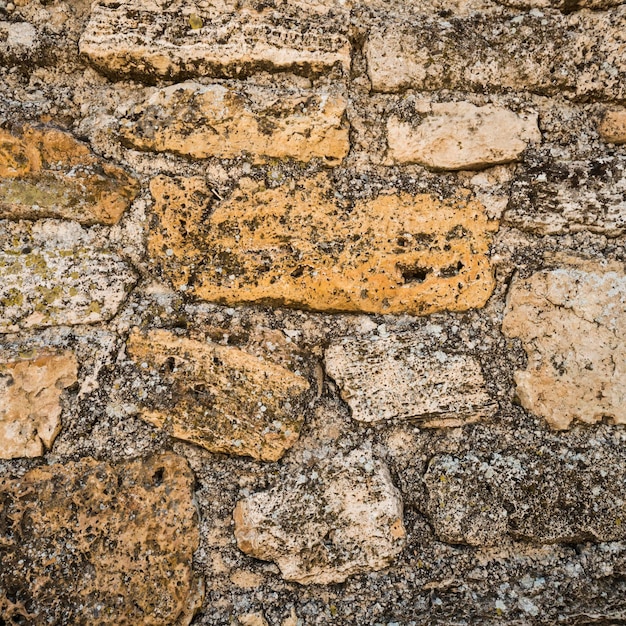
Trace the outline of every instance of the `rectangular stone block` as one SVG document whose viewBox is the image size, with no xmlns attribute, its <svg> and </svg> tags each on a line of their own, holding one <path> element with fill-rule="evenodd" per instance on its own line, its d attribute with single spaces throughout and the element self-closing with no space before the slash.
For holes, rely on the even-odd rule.
<svg viewBox="0 0 626 626">
<path fill-rule="evenodd" d="M 175 179 L 159 175 L 151 181 L 156 221 L 149 238 L 149 253 L 176 288 L 201 299 L 228 304 L 257 303 L 325 311 L 426 314 L 443 310 L 464 310 L 485 305 L 494 285 L 489 257 L 489 243 L 498 223 L 488 219 L 484 207 L 465 192 L 443 201 L 433 195 L 382 195 L 372 200 L 358 200 L 348 207 L 338 205 L 330 179 L 323 174 L 269 189 L 262 184 L 244 179 L 231 196 L 210 210 L 210 192 L 201 178 Z"/>
<path fill-rule="evenodd" d="M 143 103 L 139 104 L 122 124 L 121 135 L 125 144 L 134 148 L 161 152 L 167 151 L 196 158 L 216 157 L 235 158 L 250 153 L 257 162 L 259 157 L 292 158 L 305 162 L 317 157 L 329 164 L 337 165 L 349 151 L 348 124 L 344 119 L 346 100 L 340 95 L 325 90 L 321 91 L 252 87 L 232 87 L 220 84 L 206 86 L 196 83 L 183 83 L 159 90 Z"/>
<path fill-rule="evenodd" d="M 424 337 L 419 333 L 407 333 L 378 339 L 349 339 L 330 345 L 326 352 L 325 359 L 327 373 L 337 382 L 343 399 L 349 404 L 353 418 L 362 422 L 375 422 L 389 420 L 414 421 L 424 427 L 456 426 L 477 421 L 482 417 L 493 415 L 499 406 L 488 394 L 479 362 L 473 356 L 447 353 L 440 350 L 431 351 L 425 348 Z"/>
<path fill-rule="evenodd" d="M 277 6 L 246 2 L 237 10 L 229 3 L 217 3 L 206 9 L 193 9 L 178 2 L 167 1 L 159 3 L 136 0 L 120 3 L 102 0 L 94 3 L 89 21 L 80 41 L 80 50 L 94 66 L 106 74 L 117 77 L 134 77 L 150 81 L 162 78 L 174 80 L 203 76 L 224 77 L 241 77 L 257 71 L 290 71 L 302 74 L 320 75 L 337 66 L 345 72 L 350 68 L 351 48 L 347 35 L 348 13 L 337 2 L 315 3 L 310 7 L 298 2 L 282 2 Z"/>
<path fill-rule="evenodd" d="M 500 14 L 475 13 L 470 16 L 446 19 L 418 16 L 403 22 L 384 20 L 371 31 L 364 49 L 373 90 L 384 92 L 395 92 L 407 89 L 433 91 L 441 89 L 456 89 L 481 93 L 504 90 L 528 91 L 545 95 L 564 94 L 573 98 L 584 99 L 623 100 L 626 96 L 626 59 L 622 51 L 626 38 L 626 7 L 619 7 L 602 13 L 586 12 L 565 15 L 551 11 L 511 14 L 508 20 Z"/>
</svg>

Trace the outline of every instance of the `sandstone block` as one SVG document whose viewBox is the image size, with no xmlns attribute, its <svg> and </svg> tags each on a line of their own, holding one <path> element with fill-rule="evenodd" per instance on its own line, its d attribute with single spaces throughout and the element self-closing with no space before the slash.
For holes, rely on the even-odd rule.
<svg viewBox="0 0 626 626">
<path fill-rule="evenodd" d="M 56 244 L 46 248 L 6 248 L 0 251 L 0 333 L 15 332 L 22 329 L 61 325 L 85 324 L 108 320 L 115 314 L 136 281 L 134 271 L 121 257 L 109 251 L 66 247 L 61 244 Z"/>
<path fill-rule="evenodd" d="M 75 220 L 83 224 L 115 224 L 138 193 L 139 186 L 136 180 L 121 169 L 93 155 L 86 145 L 77 141 L 71 134 L 54 129 L 38 129 L 26 126 L 19 133 L 13 134 L 0 129 L 0 218 L 18 219 L 59 218 Z"/>
<path fill-rule="evenodd" d="M 477 107 L 468 102 L 431 103 L 431 114 L 427 116 L 417 125 L 402 121 L 396 117 L 390 117 L 387 126 L 388 145 L 391 158 L 398 163 L 416 163 L 438 170 L 462 170 L 479 169 L 518 160 L 530 142 L 541 142 L 541 136 L 537 124 L 537 115 L 520 116 L 507 109 L 491 105 Z"/>
<path fill-rule="evenodd" d="M 73 353 L 63 354 L 43 354 L 34 359 L 14 361 L 0 364 L 0 458 L 5 459 L 42 456 L 45 449 L 49 449 L 61 428 L 60 416 L 61 412 L 60 398 L 63 389 L 72 385 L 77 380 L 77 363 Z"/>
<path fill-rule="evenodd" d="M 405 542 L 402 502 L 398 491 L 393 485 L 387 468 L 367 451 L 357 449 L 345 455 L 339 455 L 331 459 L 323 459 L 297 476 L 290 476 L 271 490 L 255 494 L 239 502 L 234 512 L 235 534 L 239 548 L 246 553 L 257 558 L 276 562 L 284 578 L 304 584 L 328 584 L 342 581 L 351 575 L 386 568 L 401 551 Z"/>
<path fill-rule="evenodd" d="M 122 127 L 122 137 L 127 145 L 143 150 L 168 151 L 197 158 L 215 157 L 234 158 L 249 152 L 256 157 L 293 158 L 304 162 L 316 157 L 324 159 L 330 164 L 338 164 L 349 151 L 348 125 L 343 121 L 346 105 L 344 97 L 325 91 L 306 91 L 250 87 L 243 90 L 216 84 L 205 86 L 195 83 L 182 83 L 158 91 L 145 102 L 139 105 Z"/>
<path fill-rule="evenodd" d="M 407 88 L 429 91 L 444 89 L 470 90 L 480 93 L 498 90 L 528 91 L 544 95 L 564 94 L 577 99 L 623 100 L 626 96 L 626 60 L 621 50 L 626 30 L 626 7 L 622 6 L 606 12 L 584 12 L 566 15 L 554 12 L 530 12 L 505 19 L 500 14 L 477 13 L 449 20 L 426 16 L 418 16 L 409 21 L 395 23 L 385 20 L 373 28 L 365 45 L 365 54 L 373 90 L 385 92 L 396 92 Z"/>
<path fill-rule="evenodd" d="M 527 370 L 515 372 L 517 393 L 523 406 L 534 414 L 544 417 L 553 429 L 566 429 L 576 420 L 592 424 L 607 418 L 618 424 L 626 423 L 626 277 L 623 266 L 604 268 L 588 261 L 539 272 L 524 280 L 518 279 L 511 285 L 502 330 L 507 336 L 520 338 L 528 356 Z"/>
<path fill-rule="evenodd" d="M 332 1 L 324 10 L 323 3 L 313 3 L 311 8 L 300 2 L 284 2 L 274 6 L 245 2 L 235 12 L 231 3 L 216 3 L 206 10 L 198 7 L 191 13 L 189 7 L 170 0 L 158 3 L 136 0 L 120 4 L 99 0 L 93 4 L 90 20 L 80 40 L 80 50 L 94 66 L 109 75 L 120 77 L 135 77 L 150 81 L 162 78 L 177 80 L 202 76 L 227 77 L 241 77 L 260 70 L 283 71 L 314 75 L 324 73 L 336 66 L 346 72 L 350 66 L 351 50 L 346 32 L 348 23 L 347 12 Z"/>
<path fill-rule="evenodd" d="M 617 144 L 622 144 L 626 143 L 626 110 L 607 111 L 598 127 L 598 131 L 602 139 L 607 142 Z"/>
<path fill-rule="evenodd" d="M 176 287 L 204 300 L 233 304 L 252 302 L 325 311 L 352 311 L 423 314 L 444 310 L 462 310 L 483 306 L 494 289 L 488 253 L 492 233 L 499 224 L 488 220 L 483 206 L 464 193 L 443 201 L 431 195 L 382 195 L 373 200 L 356 201 L 350 210 L 340 206 L 334 199 L 333 189 L 325 174 L 270 189 L 245 179 L 231 197 L 209 210 L 205 183 L 199 178 L 175 179 L 159 176 L 150 182 L 157 222 L 149 237 L 149 251 Z"/>
<path fill-rule="evenodd" d="M 540 234 L 559 234 L 587 230 L 613 237 L 621 235 L 626 229 L 626 159 L 619 157 L 601 157 L 593 161 L 548 162 L 540 163 L 519 172 L 511 187 L 510 199 L 503 217 L 504 221 L 522 230 Z"/>
<path fill-rule="evenodd" d="M 193 500 L 193 476 L 186 462 L 172 453 L 114 465 L 88 458 L 71 463 L 34 468 L 19 479 L 0 478 L 0 541 L 3 565 L 0 569 L 0 614 L 7 620 L 31 624 L 62 623 L 105 625 L 188 625 L 202 599 L 202 588 L 192 573 L 192 556 L 199 543 L 198 521 Z"/>
<path fill-rule="evenodd" d="M 283 367 L 272 363 L 234 347 L 201 342 L 179 337 L 166 330 L 153 330 L 144 335 L 138 332 L 132 333 L 127 345 L 128 353 L 137 363 L 151 371 L 159 372 L 172 389 L 170 402 L 163 393 L 152 398 L 153 406 L 146 406 L 141 413 L 141 418 L 156 426 L 170 428 L 173 436 L 199 445 L 211 451 L 248 456 L 258 459 L 272 461 L 278 460 L 297 440 L 303 421 L 303 396 L 310 386 L 307 380 Z"/>
<path fill-rule="evenodd" d="M 408 333 L 376 340 L 349 339 L 331 345 L 326 352 L 325 361 L 327 373 L 339 384 L 342 398 L 349 404 L 353 419 L 364 422 L 374 422 L 394 419 L 415 421 L 424 427 L 453 426 L 474 422 L 486 415 L 492 415 L 497 409 L 497 405 L 490 397 L 486 390 L 480 364 L 473 356 L 446 353 L 440 350 L 430 353 L 424 346 L 424 338 L 418 333 Z"/>
</svg>

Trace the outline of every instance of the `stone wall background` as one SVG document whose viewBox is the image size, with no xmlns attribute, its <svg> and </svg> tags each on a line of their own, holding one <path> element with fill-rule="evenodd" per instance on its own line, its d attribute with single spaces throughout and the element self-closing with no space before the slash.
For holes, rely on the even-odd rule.
<svg viewBox="0 0 626 626">
<path fill-rule="evenodd" d="M 626 624 L 626 341 L 626 108 L 626 7 L 618 0 L 545 0 L 404 2 L 144 0 L 82 2 L 0 0 L 0 588 L 0 624 L 387 624 Z"/>
</svg>

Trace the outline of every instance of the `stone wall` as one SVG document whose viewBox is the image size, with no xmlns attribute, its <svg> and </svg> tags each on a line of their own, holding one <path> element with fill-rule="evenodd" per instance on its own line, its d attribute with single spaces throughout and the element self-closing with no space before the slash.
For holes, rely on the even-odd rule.
<svg viewBox="0 0 626 626">
<path fill-rule="evenodd" d="M 323 625 L 625 624 L 626 613 L 626 5 L 617 0 L 96 0 L 0 0 L 0 625 L 48 624 L 305 626 Z"/>
</svg>

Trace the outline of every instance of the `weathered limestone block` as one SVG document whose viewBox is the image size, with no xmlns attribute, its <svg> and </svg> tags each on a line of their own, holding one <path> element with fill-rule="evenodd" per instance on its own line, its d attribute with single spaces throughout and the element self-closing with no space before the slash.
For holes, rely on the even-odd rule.
<svg viewBox="0 0 626 626">
<path fill-rule="evenodd" d="M 343 120 L 347 101 L 341 96 L 325 91 L 292 90 L 248 87 L 243 90 L 217 84 L 206 86 L 195 83 L 182 83 L 158 91 L 145 102 L 137 106 L 130 117 L 122 126 L 121 135 L 126 145 L 143 150 L 168 151 L 197 158 L 215 157 L 234 158 L 249 152 L 256 157 L 262 156 L 280 158 L 289 157 L 305 162 L 317 157 L 324 159 L 330 164 L 338 164 L 346 155 L 349 149 L 348 126 Z"/>
<path fill-rule="evenodd" d="M 127 345 L 128 353 L 137 363 L 151 371 L 160 372 L 161 376 L 172 388 L 171 399 L 160 393 L 148 398 L 155 406 L 148 405 L 142 410 L 141 418 L 156 426 L 170 428 L 173 436 L 199 445 L 211 451 L 242 455 L 269 461 L 276 461 L 297 441 L 303 421 L 303 396 L 310 386 L 307 380 L 283 367 L 254 356 L 234 347 L 201 342 L 180 337 L 169 331 L 153 330 L 144 335 L 135 331 L 130 337 Z"/>
<path fill-rule="evenodd" d="M 620 541 L 625 539 L 624 506 L 626 499 L 626 456 L 622 448 L 596 445 L 581 450 L 579 446 L 567 450 L 553 443 L 536 450 L 505 451 L 488 455 L 469 453 L 459 456 L 441 455 L 432 459 L 424 478 L 428 494 L 426 511 L 438 537 L 445 542 L 475 545 L 497 545 L 508 535 L 515 538 L 541 543 L 580 543 L 586 541 Z"/>
<path fill-rule="evenodd" d="M 136 277 L 130 266 L 119 256 L 109 251 L 66 247 L 60 244 L 44 248 L 6 248 L 0 251 L 0 333 L 15 332 L 22 329 L 61 325 L 85 324 L 109 320 L 115 313 L 136 281 Z"/>
<path fill-rule="evenodd" d="M 626 7 L 622 6 L 606 12 L 583 12 L 566 15 L 550 11 L 511 15 L 508 21 L 499 14 L 475 14 L 448 20 L 425 16 L 416 16 L 410 21 L 394 23 L 384 20 L 372 30 L 365 45 L 368 72 L 375 91 L 396 92 L 408 88 L 430 91 L 445 89 L 471 90 L 481 93 L 496 90 L 523 90 L 545 95 L 562 93 L 572 98 L 618 100 L 626 98 L 626 58 L 623 54 L 626 29 Z"/>
<path fill-rule="evenodd" d="M 301 474 L 288 477 L 271 490 L 252 495 L 239 502 L 234 510 L 235 532 L 239 549 L 256 558 L 273 561 L 279 566 L 283 578 L 305 584 L 325 584 L 341 582 L 353 574 L 382 569 L 390 565 L 403 548 L 406 534 L 403 524 L 403 507 L 399 491 L 394 487 L 387 468 L 368 451 L 356 449 L 347 454 L 321 460 L 312 467 L 303 468 Z"/>
<path fill-rule="evenodd" d="M 406 333 L 372 341 L 367 339 L 348 339 L 331 345 L 326 352 L 325 361 L 327 373 L 339 384 L 342 398 L 349 404 L 353 419 L 364 422 L 374 422 L 394 419 L 415 421 L 424 427 L 456 426 L 477 421 L 482 417 L 494 414 L 498 407 L 487 392 L 480 364 L 475 358 L 467 355 L 449 354 L 439 350 L 431 354 L 424 346 L 424 338 L 418 333 Z"/>
<path fill-rule="evenodd" d="M 382 195 L 373 200 L 356 201 L 350 210 L 336 204 L 331 183 L 324 174 L 271 189 L 244 178 L 231 197 L 210 210 L 206 197 L 210 196 L 201 178 L 177 179 L 160 176 L 153 179 L 150 186 L 155 202 L 154 210 L 158 221 L 149 238 L 149 250 L 176 287 L 204 300 L 233 304 L 252 302 L 325 311 L 351 311 L 426 314 L 447 309 L 458 310 L 484 306 L 494 287 L 488 252 L 490 239 L 499 224 L 488 220 L 483 206 L 463 193 L 443 201 L 431 195 Z"/>
<path fill-rule="evenodd" d="M 79 142 L 70 134 L 56 129 L 39 129 L 27 126 L 15 135 L 0 129 L 0 218 L 19 219 L 35 219 L 49 217 L 75 220 L 83 224 L 116 224 L 139 190 L 138 182 L 121 169 L 93 155 L 86 145 Z"/>
<path fill-rule="evenodd" d="M 542 163 L 519 172 L 511 187 L 510 199 L 503 217 L 504 221 L 522 230 L 542 234 L 559 234 L 587 230 L 613 237 L 621 235 L 626 229 L 626 160 L 622 157 L 604 157 L 594 161 L 554 162 Z"/>
<path fill-rule="evenodd" d="M 538 272 L 525 280 L 517 279 L 510 288 L 502 330 L 507 336 L 520 338 L 528 356 L 527 370 L 515 372 L 517 393 L 524 408 L 545 418 L 552 429 L 567 429 L 574 420 L 592 423 L 608 418 L 618 424 L 626 423 L 626 277 L 623 266 L 605 267 L 589 262 L 581 262 L 576 265 Z"/>
<path fill-rule="evenodd" d="M 61 412 L 60 398 L 63 389 L 72 385 L 77 379 L 77 364 L 75 356 L 69 352 L 62 354 L 42 354 L 33 359 L 27 359 L 0 364 L 0 458 L 5 459 L 42 456 L 45 449 L 49 449 L 61 428 L 60 416 Z"/>
<path fill-rule="evenodd" d="M 232 3 L 215 3 L 213 7 L 192 12 L 189 6 L 167 0 L 159 3 L 140 0 L 118 3 L 99 0 L 93 4 L 90 20 L 80 40 L 80 50 L 94 66 L 109 75 L 120 77 L 132 76 L 151 81 L 160 78 L 175 80 L 203 76 L 226 77 L 241 77 L 260 70 L 285 71 L 314 75 L 324 73 L 337 66 L 346 71 L 350 68 L 351 50 L 347 35 L 348 15 L 336 2 L 329 2 L 325 11 L 321 2 L 308 7 L 298 2 L 286 2 L 264 7 L 256 3 L 244 2 L 236 11 Z"/>
<path fill-rule="evenodd" d="M 390 117 L 387 126 L 388 145 L 391 158 L 398 163 L 417 163 L 437 170 L 462 170 L 479 169 L 518 160 L 530 142 L 541 142 L 541 136 L 537 124 L 537 115 L 521 116 L 505 108 L 492 105 L 478 107 L 468 102 L 432 103 L 430 113 L 417 124 L 402 121 L 396 117 Z"/>
<path fill-rule="evenodd" d="M 35 27 L 28 22 L 18 22 L 0 21 L 0 63 L 7 66 L 22 63 L 36 59 L 40 56 L 42 46 L 40 35 Z"/>
<path fill-rule="evenodd" d="M 2 548 L 2 566 L 0 570 L 0 614 L 11 623 L 45 624 L 52 623 L 107 625 L 188 625 L 202 600 L 202 586 L 193 577 L 192 558 L 199 541 L 197 516 L 193 500 L 194 477 L 185 460 L 171 453 L 114 465 L 88 458 L 76 462 L 37 468 L 16 479 L 0 478 L 0 544 Z"/>
<path fill-rule="evenodd" d="M 622 144 L 626 143 L 626 110 L 615 110 L 611 111 L 607 111 L 599 125 L 598 131 L 602 139 L 607 142 L 617 144 Z"/>
</svg>

